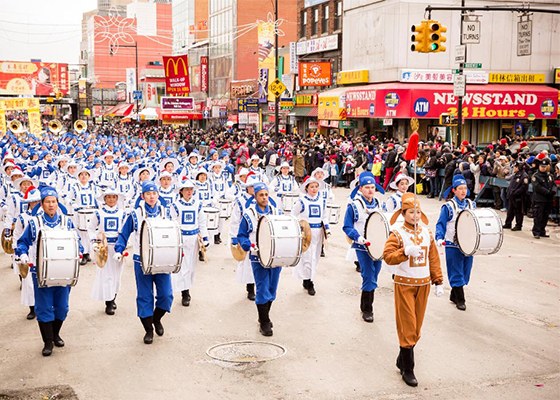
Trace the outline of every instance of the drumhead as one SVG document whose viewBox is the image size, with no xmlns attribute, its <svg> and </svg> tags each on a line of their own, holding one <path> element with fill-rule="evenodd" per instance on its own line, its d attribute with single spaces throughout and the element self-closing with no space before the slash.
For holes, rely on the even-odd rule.
<svg viewBox="0 0 560 400">
<path fill-rule="evenodd" d="M 262 216 L 259 220 L 256 234 L 257 240 L 258 253 L 261 264 L 265 267 L 270 267 L 269 264 L 271 262 L 272 254 L 272 237 L 268 219 L 267 216 Z"/>
<path fill-rule="evenodd" d="M 141 266 L 145 274 L 147 269 L 151 264 L 150 256 L 150 235 L 148 223 L 147 219 L 142 222 L 140 233 L 140 256 Z"/>
<path fill-rule="evenodd" d="M 390 226 L 388 218 L 383 213 L 375 211 L 368 216 L 365 224 L 364 237 L 369 240 L 370 246 L 366 247 L 369 254 L 374 260 L 378 261 L 383 259 L 383 251 L 390 232 Z"/>
<path fill-rule="evenodd" d="M 43 287 L 42 283 L 44 278 L 44 272 L 43 268 L 44 268 L 43 262 L 44 258 L 44 250 L 43 233 L 41 229 L 38 235 L 37 242 L 36 267 L 37 280 L 39 287 Z"/>
<path fill-rule="evenodd" d="M 456 225 L 456 239 L 460 249 L 465 255 L 472 255 L 476 252 L 478 245 L 480 232 L 479 231 L 478 224 L 474 214 L 471 210 L 467 209 L 460 212 L 457 218 Z"/>
</svg>

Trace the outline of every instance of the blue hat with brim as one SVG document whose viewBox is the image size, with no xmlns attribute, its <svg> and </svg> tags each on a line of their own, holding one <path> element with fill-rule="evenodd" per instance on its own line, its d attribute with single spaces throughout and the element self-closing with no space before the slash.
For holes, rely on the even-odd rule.
<svg viewBox="0 0 560 400">
<path fill-rule="evenodd" d="M 142 185 L 142 194 L 146 193 L 147 192 L 151 192 L 153 191 L 158 192 L 158 190 L 157 186 L 154 182 L 150 181 L 148 182 L 144 182 Z"/>
<path fill-rule="evenodd" d="M 442 198 L 447 198 L 452 189 L 455 189 L 460 186 L 463 185 L 467 186 L 467 182 L 465 178 L 461 175 L 459 174 L 453 177 L 453 179 L 452 186 L 447 189 L 444 193 Z M 471 195 L 470 194 L 470 191 L 467 187 L 467 196 Z"/>
<path fill-rule="evenodd" d="M 58 194 L 55 188 L 54 188 L 50 186 L 44 186 L 40 188 L 41 192 L 41 201 L 48 197 L 52 196 L 58 199 Z"/>
<path fill-rule="evenodd" d="M 259 191 L 263 190 L 267 190 L 268 192 L 268 188 L 267 185 L 261 182 L 258 182 L 253 185 L 255 196 Z"/>
<path fill-rule="evenodd" d="M 381 194 L 385 194 L 383 187 L 376 183 L 375 178 L 372 173 L 368 171 L 364 171 L 358 177 L 356 185 L 349 196 L 353 199 L 354 198 L 360 188 L 360 187 L 368 185 L 375 185 L 377 191 L 381 193 Z"/>
</svg>

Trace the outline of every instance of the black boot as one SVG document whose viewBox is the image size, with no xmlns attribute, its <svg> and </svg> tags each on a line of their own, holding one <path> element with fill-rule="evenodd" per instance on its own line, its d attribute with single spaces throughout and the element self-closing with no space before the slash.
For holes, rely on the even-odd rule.
<svg viewBox="0 0 560 400">
<path fill-rule="evenodd" d="M 34 308 L 34 306 L 29 306 L 29 310 L 31 311 L 27 314 L 26 318 L 29 320 L 31 320 L 35 318 L 36 316 Z"/>
<path fill-rule="evenodd" d="M 361 269 L 360 265 L 358 261 L 354 261 L 354 263 L 356 266 L 356 272 L 361 273 Z"/>
<path fill-rule="evenodd" d="M 164 328 L 162 324 L 161 323 L 161 318 L 165 315 L 166 311 L 160 308 L 155 308 L 153 318 L 153 324 L 155 328 L 155 331 L 158 336 L 163 336 L 164 332 Z"/>
<path fill-rule="evenodd" d="M 199 260 L 200 262 L 204 262 L 204 258 L 201 251 L 199 251 Z"/>
<path fill-rule="evenodd" d="M 452 286 L 450 294 L 450 298 L 449 298 L 451 302 L 456 304 L 457 303 L 457 299 L 456 288 Z"/>
<path fill-rule="evenodd" d="M 116 302 L 115 301 L 117 296 L 115 293 L 115 296 L 113 300 L 111 301 L 112 303 L 113 309 L 116 310 L 117 308 Z"/>
<path fill-rule="evenodd" d="M 464 311 L 466 310 L 466 306 L 465 301 L 463 286 L 455 288 L 456 292 L 456 305 L 457 309 Z"/>
<path fill-rule="evenodd" d="M 60 330 L 63 323 L 63 321 L 58 319 L 55 319 L 52 324 L 53 328 L 53 341 L 55 346 L 58 347 L 64 347 L 65 343 L 64 342 L 60 336 Z"/>
<path fill-rule="evenodd" d="M 220 236 L 220 234 L 219 233 L 214 236 L 214 243 L 217 244 L 221 244 L 222 242 Z"/>
<path fill-rule="evenodd" d="M 321 257 L 325 257 L 324 246 L 325 245 L 322 245 L 321 250 L 320 258 Z"/>
<path fill-rule="evenodd" d="M 145 344 L 152 344 L 153 340 L 153 316 L 151 316 L 144 318 L 140 318 L 146 333 L 145 334 L 143 340 Z"/>
<path fill-rule="evenodd" d="M 400 347 L 400 351 L 396 361 L 396 365 L 399 370 L 402 376 L 403 371 L 402 356 L 402 347 Z"/>
<path fill-rule="evenodd" d="M 309 295 L 313 296 L 317 293 L 316 292 L 314 288 L 314 284 L 312 280 L 309 280 L 307 290 Z"/>
<path fill-rule="evenodd" d="M 271 322 L 269 318 L 269 313 L 270 307 L 269 302 L 264 304 L 257 304 L 259 319 L 258 321 L 260 325 L 260 333 L 264 336 L 272 336 L 273 334 Z"/>
<path fill-rule="evenodd" d="M 310 280 L 306 280 L 308 279 L 304 280 L 303 281 L 303 288 L 307 290 L 309 286 Z"/>
<path fill-rule="evenodd" d="M 361 305 L 362 317 L 365 322 L 371 323 L 374 321 L 373 310 L 374 291 L 362 291 L 361 300 Z"/>
<path fill-rule="evenodd" d="M 414 352 L 413 348 L 405 348 L 401 347 L 401 365 L 402 367 L 401 372 L 402 378 L 408 386 L 416 387 L 418 384 L 417 380 L 414 374 Z"/>
<path fill-rule="evenodd" d="M 88 261 L 86 255 L 87 254 L 83 254 L 81 259 L 80 261 L 80 265 L 82 266 L 86 265 Z"/>
<path fill-rule="evenodd" d="M 49 356 L 52 354 L 53 346 L 53 321 L 49 322 L 38 322 L 43 342 L 44 342 L 44 346 L 42 350 L 42 356 Z"/>
<path fill-rule="evenodd" d="M 255 299 L 255 284 L 247 284 L 246 286 L 247 294 L 247 298 L 252 301 L 256 300 Z"/>
<path fill-rule="evenodd" d="M 191 297 L 189 291 L 190 290 L 184 290 L 180 293 L 182 293 L 182 305 L 186 307 L 187 307 L 190 305 Z"/>
<path fill-rule="evenodd" d="M 92 260 L 89 253 L 85 253 L 87 254 L 84 254 L 84 258 L 87 258 L 88 263 L 89 262 L 93 261 Z"/>
<path fill-rule="evenodd" d="M 272 301 L 270 301 L 266 304 L 268 305 L 267 308 L 269 316 L 270 323 L 270 327 L 273 328 L 273 323 L 270 319 L 270 310 L 272 305 Z"/>
<path fill-rule="evenodd" d="M 105 313 L 108 315 L 114 315 L 115 313 L 113 306 L 113 301 L 106 301 L 105 304 L 106 304 Z"/>
</svg>

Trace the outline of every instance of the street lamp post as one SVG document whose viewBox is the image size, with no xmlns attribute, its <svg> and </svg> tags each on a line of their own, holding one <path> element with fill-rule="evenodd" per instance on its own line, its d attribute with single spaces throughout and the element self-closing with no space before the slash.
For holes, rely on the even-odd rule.
<svg viewBox="0 0 560 400">
<path fill-rule="evenodd" d="M 532 113 L 528 115 L 529 124 L 529 128 L 528 137 L 526 137 L 526 139 L 531 137 L 532 133 L 533 122 L 535 119 L 536 118 L 534 114 L 533 115 Z"/>
<path fill-rule="evenodd" d="M 139 85 L 138 64 L 138 52 L 137 43 L 136 41 L 134 45 L 119 45 L 119 47 L 132 48 L 136 49 L 135 50 L 135 55 L 136 75 L 136 91 L 140 90 L 139 89 Z M 139 107 L 138 98 L 136 95 L 136 113 L 138 119 L 139 111 Z M 110 55 L 113 56 L 114 54 L 113 47 L 114 46 L 110 45 Z"/>
</svg>

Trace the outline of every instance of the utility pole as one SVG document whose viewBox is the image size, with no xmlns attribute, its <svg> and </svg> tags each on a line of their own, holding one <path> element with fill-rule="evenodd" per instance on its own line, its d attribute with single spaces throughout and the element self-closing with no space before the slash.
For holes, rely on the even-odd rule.
<svg viewBox="0 0 560 400">
<path fill-rule="evenodd" d="M 136 79 L 136 86 L 135 90 L 138 91 L 139 89 L 139 85 L 138 64 L 138 50 L 137 43 L 136 41 L 134 45 L 120 45 L 117 47 L 121 47 L 134 48 L 135 50 L 135 59 Z M 137 118 L 138 120 L 139 108 L 139 100 L 137 95 L 136 98 L 136 112 Z M 113 56 L 114 54 L 113 47 L 114 46 L 110 45 L 110 55 Z"/>
<path fill-rule="evenodd" d="M 279 69 L 278 48 L 278 42 L 279 44 L 278 35 L 278 0 L 275 0 L 275 27 L 274 25 L 275 33 L 275 78 L 279 80 Z M 278 140 L 279 136 L 279 96 L 275 96 L 275 140 Z"/>
<path fill-rule="evenodd" d="M 463 96 L 458 96 L 458 114 L 457 137 L 455 145 L 457 148 L 462 137 L 462 126 L 463 120 L 462 116 L 463 100 Z M 461 10 L 460 42 L 461 46 L 463 39 L 463 27 L 464 15 L 465 11 Z M 464 64 L 467 60 L 467 46 L 465 45 L 465 56 L 464 63 L 459 63 L 459 75 L 463 75 L 463 70 Z M 465 8 L 465 0 L 461 0 L 461 6 Z M 465 78 L 465 94 L 466 92 L 466 76 Z"/>
</svg>

